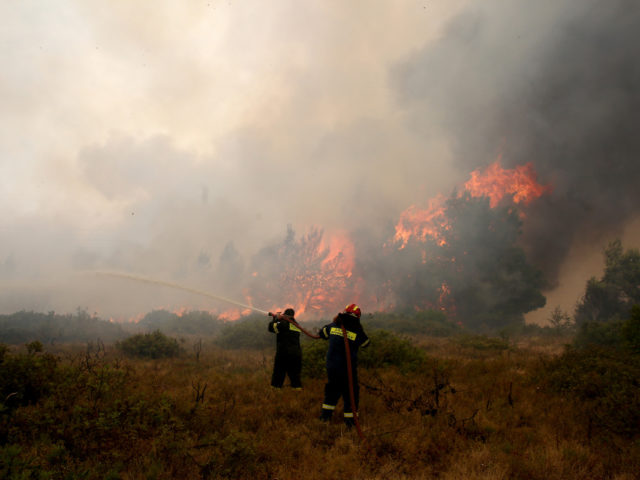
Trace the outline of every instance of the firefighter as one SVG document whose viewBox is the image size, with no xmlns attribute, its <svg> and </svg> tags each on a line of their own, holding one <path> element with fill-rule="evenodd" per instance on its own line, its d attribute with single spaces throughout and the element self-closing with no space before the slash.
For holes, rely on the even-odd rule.
<svg viewBox="0 0 640 480">
<path fill-rule="evenodd" d="M 283 387 L 285 376 L 289 376 L 291 387 L 296 390 L 302 390 L 301 376 L 302 353 L 300 343 L 300 334 L 301 330 L 293 323 L 287 320 L 289 319 L 295 321 L 295 311 L 291 308 L 287 308 L 283 314 L 277 313 L 269 313 L 272 318 L 268 325 L 268 331 L 276 334 L 276 342 L 277 346 L 271 382 L 271 386 L 279 389 Z"/>
<path fill-rule="evenodd" d="M 356 304 L 350 304 L 334 318 L 333 322 L 320 329 L 318 333 L 321 338 L 329 341 L 329 345 L 326 358 L 326 365 L 328 381 L 325 386 L 325 394 L 320 419 L 326 422 L 330 420 L 340 398 L 343 398 L 344 421 L 348 428 L 354 425 L 354 413 L 350 402 L 348 369 L 345 344 L 342 326 L 346 329 L 350 354 L 355 408 L 358 409 L 359 389 L 357 375 L 357 355 L 359 347 L 365 347 L 369 346 L 369 340 L 360 322 L 361 310 Z"/>
</svg>

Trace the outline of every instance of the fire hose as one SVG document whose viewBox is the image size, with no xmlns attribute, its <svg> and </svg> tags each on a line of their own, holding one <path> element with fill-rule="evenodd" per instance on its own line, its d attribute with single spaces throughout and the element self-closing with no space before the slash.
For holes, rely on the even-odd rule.
<svg viewBox="0 0 640 480">
<path fill-rule="evenodd" d="M 178 289 L 199 295 L 211 298 L 264 314 L 277 318 L 282 318 L 298 328 L 309 337 L 315 339 L 321 339 L 319 335 L 312 334 L 302 327 L 294 318 L 284 314 L 268 312 L 230 299 L 180 285 L 168 282 L 117 272 L 95 272 L 99 275 L 112 276 L 157 285 Z M 361 429 L 355 404 L 353 381 L 353 376 L 349 343 L 346 328 L 341 325 L 345 346 L 347 364 L 349 392 L 351 407 L 354 417 L 354 423 L 359 436 L 370 451 L 371 449 L 366 440 Z"/>
<path fill-rule="evenodd" d="M 347 362 L 348 379 L 349 387 L 349 393 L 351 406 L 354 417 L 354 421 L 358 434 L 360 438 L 371 452 L 371 448 L 364 436 L 360 426 L 357 412 L 355 402 L 353 383 L 353 375 L 351 361 L 350 351 L 347 333 L 345 326 L 342 323 L 341 326 L 342 332 L 345 345 L 345 350 Z"/>
<path fill-rule="evenodd" d="M 309 332 L 300 325 L 294 318 L 279 312 L 276 313 L 268 312 L 268 315 L 276 318 L 281 318 L 285 320 L 293 325 L 299 329 L 304 333 L 311 338 L 316 339 L 322 338 L 318 335 L 313 334 Z"/>
</svg>

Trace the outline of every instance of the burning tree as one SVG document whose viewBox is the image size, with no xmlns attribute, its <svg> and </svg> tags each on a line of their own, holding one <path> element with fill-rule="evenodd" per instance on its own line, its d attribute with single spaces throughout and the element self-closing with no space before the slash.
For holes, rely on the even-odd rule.
<svg viewBox="0 0 640 480">
<path fill-rule="evenodd" d="M 395 275 L 392 288 L 399 303 L 418 309 L 438 308 L 470 328 L 499 328 L 509 324 L 523 322 L 525 313 L 543 306 L 546 300 L 540 291 L 544 284 L 542 274 L 527 262 L 525 253 L 517 243 L 520 234 L 521 218 L 513 203 L 505 200 L 492 208 L 490 198 L 486 196 L 473 196 L 469 191 L 459 195 L 455 193 L 441 206 L 441 211 L 436 215 L 430 210 L 428 217 L 433 233 L 423 237 L 417 236 L 402 237 L 404 242 L 394 255 L 401 265 L 414 265 L 408 273 L 401 268 L 399 275 Z"/>
<path fill-rule="evenodd" d="M 541 291 L 544 285 L 542 273 L 527 262 L 525 253 L 517 243 L 520 234 L 521 220 L 517 210 L 508 202 L 492 208 L 488 197 L 473 197 L 468 193 L 458 197 L 453 197 L 447 202 L 446 215 L 450 223 L 443 235 L 445 242 L 437 259 L 438 268 L 450 291 L 451 302 L 455 304 L 457 317 L 466 325 L 476 328 L 483 327 L 501 327 L 508 324 L 524 322 L 524 313 L 543 307 L 546 301 Z"/>
<path fill-rule="evenodd" d="M 352 287 L 349 281 L 352 275 L 353 261 L 353 246 L 347 237 L 334 236 L 326 240 L 323 230 L 314 228 L 307 234 L 297 239 L 292 227 L 288 226 L 286 235 L 283 240 L 262 249 L 252 260 L 251 269 L 250 296 L 251 300 L 262 305 L 269 305 L 273 308 L 282 308 L 286 305 L 293 306 L 298 314 L 313 312 L 329 312 L 338 310 L 349 302 Z"/>
<path fill-rule="evenodd" d="M 293 306 L 299 314 L 312 312 L 330 314 L 353 302 L 362 303 L 368 311 L 438 310 L 472 328 L 499 327 L 523 320 L 524 313 L 543 306 L 545 301 L 540 291 L 543 285 L 542 274 L 531 266 L 518 242 L 523 214 L 521 208 L 551 189 L 537 183 L 531 164 L 507 170 L 495 162 L 485 170 L 472 172 L 471 179 L 463 185 L 462 193 L 454 192 L 449 199 L 441 195 L 429 200 L 427 208 L 412 206 L 404 211 L 394 229 L 376 234 L 364 230 L 326 235 L 322 229 L 315 228 L 298 238 L 290 225 L 284 238 L 260 250 L 253 258 L 244 276 L 245 302 L 272 309 Z M 230 248 L 223 257 L 230 263 L 240 266 L 241 262 Z"/>
</svg>

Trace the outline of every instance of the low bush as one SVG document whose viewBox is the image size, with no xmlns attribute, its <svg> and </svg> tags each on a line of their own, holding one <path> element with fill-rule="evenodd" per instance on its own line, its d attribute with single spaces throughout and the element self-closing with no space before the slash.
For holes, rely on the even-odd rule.
<svg viewBox="0 0 640 480">
<path fill-rule="evenodd" d="M 326 355 L 328 347 L 328 342 L 323 340 L 316 340 L 312 341 L 305 341 L 301 343 L 302 349 L 302 375 L 311 378 L 324 378 L 326 375 Z"/>
<path fill-rule="evenodd" d="M 589 439 L 596 433 L 612 433 L 636 438 L 640 437 L 640 357 L 614 350 L 595 347 L 580 349 L 569 348 L 564 354 L 545 365 L 539 376 L 540 382 L 554 392 L 569 396 L 574 402 L 574 412 L 585 426 Z"/>
<path fill-rule="evenodd" d="M 216 338 L 214 342 L 217 346 L 227 349 L 264 349 L 275 345 L 275 334 L 268 332 L 268 323 L 269 319 L 265 316 L 252 315 L 245 318 L 232 322 L 226 323 Z"/>
<path fill-rule="evenodd" d="M 41 355 L 42 347 L 41 342 L 33 342 L 27 345 L 28 354 L 11 354 L 5 346 L 0 345 L 0 405 L 6 411 L 11 411 L 19 406 L 33 404 L 49 393 L 56 381 L 56 369 L 58 361 L 56 357 L 47 353 Z"/>
<path fill-rule="evenodd" d="M 57 343 L 82 342 L 99 338 L 105 341 L 114 341 L 124 338 L 126 334 L 121 325 L 89 315 L 86 311 L 79 308 L 75 314 L 60 315 L 52 311 L 46 314 L 30 311 L 22 311 L 7 315 L 0 315 L 0 341 L 9 344 L 20 344 L 32 341 L 39 340 L 48 345 Z"/>
<path fill-rule="evenodd" d="M 371 343 L 369 347 L 362 349 L 359 355 L 359 363 L 362 367 L 369 368 L 383 368 L 392 366 L 398 368 L 403 372 L 416 370 L 422 365 L 426 357 L 424 351 L 415 346 L 407 339 L 385 330 L 374 330 L 369 335 Z"/>
<path fill-rule="evenodd" d="M 406 339 L 384 330 L 374 330 L 368 334 L 370 339 L 370 345 L 364 348 L 360 348 L 358 354 L 358 365 L 363 368 L 375 368 L 396 367 L 403 372 L 414 371 L 422 365 L 426 357 L 425 353 Z M 313 378 L 322 378 L 326 373 L 325 363 L 328 342 L 322 340 L 303 342 L 303 358 L 302 371 L 303 375 Z"/>
<path fill-rule="evenodd" d="M 370 315 L 363 319 L 363 323 L 367 329 L 379 329 L 403 334 L 419 334 L 437 337 L 446 337 L 460 331 L 460 327 L 449 321 L 443 312 L 435 310 L 425 310 L 425 311 L 402 313 L 390 313 L 380 312 Z"/>
<path fill-rule="evenodd" d="M 465 335 L 457 338 L 456 342 L 464 348 L 482 351 L 491 351 L 493 352 L 506 350 L 510 349 L 510 345 L 505 339 L 485 336 L 486 335 Z"/>
<path fill-rule="evenodd" d="M 118 349 L 126 354 L 134 357 L 158 359 L 159 358 L 169 358 L 179 356 L 183 350 L 175 339 L 168 337 L 158 330 L 151 333 L 134 335 L 116 344 Z"/>
<path fill-rule="evenodd" d="M 627 320 L 611 320 L 607 322 L 599 321 L 584 322 L 580 327 L 574 341 L 575 348 L 587 348 L 591 346 L 598 346 L 627 352 L 633 354 L 640 354 L 640 305 L 634 305 L 631 310 Z"/>
<path fill-rule="evenodd" d="M 634 305 L 631 312 L 630 318 L 622 325 L 621 332 L 624 347 L 629 350 L 633 354 L 640 355 L 640 305 Z"/>
<path fill-rule="evenodd" d="M 214 335 L 220 331 L 224 323 L 208 312 L 204 311 L 190 311 L 179 315 L 175 313 L 164 310 L 154 310 L 146 315 L 138 324 L 150 330 L 159 330 L 169 333 L 179 335 Z"/>
<path fill-rule="evenodd" d="M 580 326 L 573 343 L 576 348 L 586 348 L 592 346 L 597 346 L 615 349 L 622 347 L 622 329 L 624 322 L 618 320 L 607 322 L 585 322 Z"/>
<path fill-rule="evenodd" d="M 49 372 L 42 372 L 48 386 L 36 401 L 0 411 L 0 478 L 80 478 L 88 480 L 111 478 L 190 478 L 316 479 L 335 478 L 518 478 L 558 480 L 568 478 L 636 478 L 640 467 L 638 357 L 611 350 L 573 349 L 559 357 L 515 347 L 507 356 L 500 350 L 488 350 L 476 359 L 473 350 L 461 350 L 452 340 L 437 343 L 450 349 L 427 357 L 417 370 L 405 375 L 396 365 L 415 365 L 422 355 L 407 339 L 372 329 L 370 347 L 360 351 L 361 371 L 360 420 L 367 443 L 345 428 L 339 411 L 327 425 L 316 420 L 323 397 L 324 381 L 308 378 L 302 391 L 270 389 L 271 369 L 261 352 L 206 350 L 199 363 L 185 359 L 152 361 L 112 355 L 111 349 L 66 350 Z M 16 354 L 13 349 L 0 348 L 0 369 L 17 359 L 29 365 L 47 358 L 36 343 Z M 324 374 L 325 341 L 303 339 L 306 356 Z M 376 368 L 379 362 L 392 368 Z"/>
</svg>

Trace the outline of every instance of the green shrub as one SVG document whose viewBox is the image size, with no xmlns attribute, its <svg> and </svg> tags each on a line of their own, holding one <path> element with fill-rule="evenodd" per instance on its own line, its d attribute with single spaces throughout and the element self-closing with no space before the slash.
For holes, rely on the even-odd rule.
<svg viewBox="0 0 640 480">
<path fill-rule="evenodd" d="M 595 430 L 606 433 L 613 433 L 630 437 L 640 437 L 640 398 L 638 394 L 640 387 L 640 356 L 629 356 L 626 352 L 594 347 L 582 349 L 569 349 L 562 355 L 550 363 L 545 365 L 540 373 L 540 381 L 551 390 L 574 400 L 574 413 L 582 419 L 590 437 Z"/>
<path fill-rule="evenodd" d="M 415 334 L 419 334 L 438 337 L 445 337 L 454 334 L 460 330 L 460 327 L 449 321 L 443 312 L 435 310 L 424 310 L 424 311 L 405 313 L 388 313 L 380 312 L 367 316 L 363 321 L 364 327 L 372 330 L 376 329 L 380 329 L 397 333 Z"/>
<path fill-rule="evenodd" d="M 631 312 L 630 318 L 622 325 L 621 332 L 624 345 L 632 354 L 640 354 L 640 305 L 634 305 Z"/>
<path fill-rule="evenodd" d="M 4 346 L 0 346 L 0 392 L 0 398 L 5 408 L 10 411 L 21 405 L 34 404 L 41 398 L 47 395 L 54 386 L 56 379 L 57 358 L 50 354 L 36 354 L 37 347 L 42 345 L 38 342 L 30 345 L 28 354 L 11 355 Z"/>
<path fill-rule="evenodd" d="M 114 341 L 124 338 L 126 334 L 121 325 L 89 315 L 86 311 L 79 308 L 75 314 L 60 315 L 52 311 L 46 314 L 30 311 L 22 311 L 7 315 L 0 315 L 0 341 L 9 344 L 23 344 L 37 339 L 47 345 L 56 343 L 75 342 L 83 342 L 99 338 L 105 341 Z"/>
<path fill-rule="evenodd" d="M 581 325 L 574 341 L 574 346 L 578 348 L 587 348 L 591 346 L 596 346 L 625 351 L 634 354 L 640 353 L 640 305 L 634 305 L 631 310 L 629 317 L 625 320 L 595 321 L 585 322 Z"/>
<path fill-rule="evenodd" d="M 302 349 L 302 375 L 311 378 L 323 378 L 326 374 L 326 355 L 328 346 L 328 342 L 321 340 L 316 340 L 312 341 L 305 341 L 301 343 Z"/>
<path fill-rule="evenodd" d="M 214 335 L 222 329 L 223 322 L 219 320 L 210 313 L 205 311 L 192 311 L 186 312 L 180 315 L 164 310 L 155 310 L 145 315 L 139 324 L 148 330 L 160 330 L 171 334 L 182 335 Z"/>
<path fill-rule="evenodd" d="M 255 440 L 251 435 L 241 432 L 231 432 L 228 436 L 224 437 L 216 435 L 212 444 L 215 450 L 201 470 L 203 478 L 250 478 L 254 476 L 259 465 L 259 456 L 255 444 Z"/>
<path fill-rule="evenodd" d="M 136 357 L 157 359 L 158 358 L 166 358 L 175 357 L 181 354 L 183 350 L 175 339 L 168 337 L 158 330 L 145 334 L 137 334 L 117 343 L 117 347 L 125 354 Z"/>
<path fill-rule="evenodd" d="M 408 339 L 400 337 L 391 332 L 383 330 L 374 330 L 369 335 L 371 343 L 367 348 L 361 349 L 359 356 L 359 364 L 366 368 L 382 368 L 392 366 L 399 368 L 402 371 L 412 371 L 420 367 L 426 358 L 424 351 L 413 345 Z"/>
<path fill-rule="evenodd" d="M 412 371 L 422 366 L 426 356 L 424 352 L 409 341 L 390 332 L 382 330 L 374 330 L 369 335 L 371 344 L 364 348 L 360 348 L 358 354 L 358 365 L 363 368 L 381 368 L 393 366 L 398 368 L 402 371 Z M 302 371 L 303 375 L 314 378 L 321 378 L 326 375 L 326 354 L 328 346 L 328 342 L 321 340 L 302 342 L 303 352 Z"/>
<path fill-rule="evenodd" d="M 253 315 L 246 318 L 232 322 L 226 324 L 216 338 L 214 343 L 219 346 L 226 349 L 238 349 L 242 348 L 251 349 L 262 349 L 275 346 L 276 339 L 273 333 L 268 332 L 268 318 L 265 316 L 257 316 Z"/>
<path fill-rule="evenodd" d="M 606 347 L 615 349 L 622 347 L 622 327 L 624 322 L 617 320 L 606 322 L 586 322 L 581 325 L 573 342 L 575 347 L 580 348 L 586 348 L 590 346 L 595 346 Z"/>
</svg>

